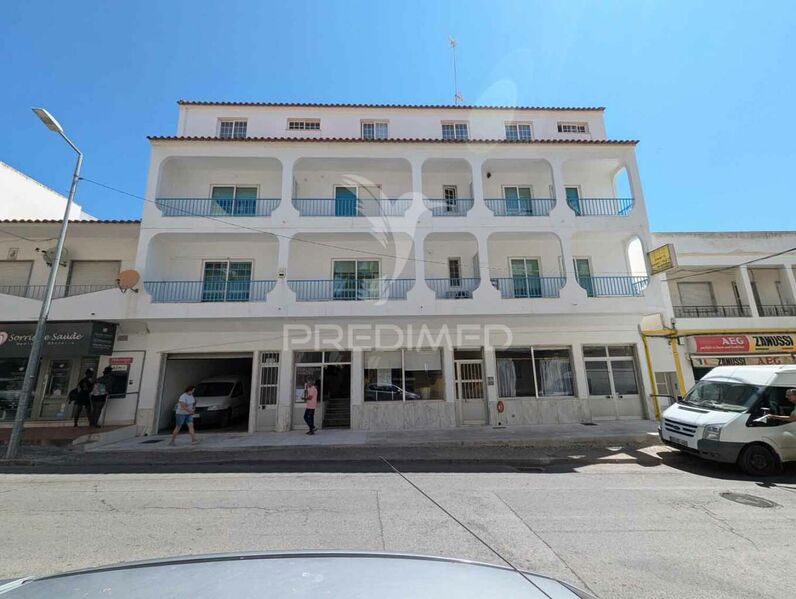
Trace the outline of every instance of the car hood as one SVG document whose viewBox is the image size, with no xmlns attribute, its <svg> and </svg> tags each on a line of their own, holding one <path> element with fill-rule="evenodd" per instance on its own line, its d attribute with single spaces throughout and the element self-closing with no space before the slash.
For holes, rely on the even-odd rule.
<svg viewBox="0 0 796 599">
<path fill-rule="evenodd" d="M 678 403 L 671 406 L 664 411 L 663 417 L 698 426 L 715 425 L 721 425 L 726 424 L 744 413 L 716 410 L 712 410 L 685 405 Z"/>
<path fill-rule="evenodd" d="M 0 596 L 11 599 L 109 597 L 116 599 L 161 599 L 190 597 L 194 599 L 250 599 L 266 597 L 287 597 L 299 599 L 315 599 L 319 597 L 401 599 L 408 597 L 475 599 L 503 599 L 507 597 L 535 599 L 594 599 L 591 595 L 554 579 L 535 574 L 521 573 L 507 567 L 445 558 L 379 553 L 313 552 L 288 552 L 284 553 L 253 553 L 199 556 L 123 564 L 44 577 L 22 579 L 0 587 Z"/>
<path fill-rule="evenodd" d="M 216 405 L 230 402 L 230 397 L 226 395 L 221 395 L 219 396 L 204 396 L 195 398 L 195 403 L 196 407 L 203 407 L 211 405 Z"/>
</svg>

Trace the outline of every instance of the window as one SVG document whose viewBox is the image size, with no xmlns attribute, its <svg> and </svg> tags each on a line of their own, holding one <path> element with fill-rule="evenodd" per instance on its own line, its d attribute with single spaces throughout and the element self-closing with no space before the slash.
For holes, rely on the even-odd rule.
<svg viewBox="0 0 796 599">
<path fill-rule="evenodd" d="M 380 296 L 379 284 L 380 266 L 378 260 L 334 260 L 333 265 L 333 300 L 353 300 L 376 299 Z"/>
<path fill-rule="evenodd" d="M 732 281 L 731 284 L 736 305 L 740 313 L 743 314 L 745 311 L 745 307 L 736 281 Z"/>
<path fill-rule="evenodd" d="M 575 258 L 574 260 L 575 272 L 579 285 L 587 291 L 587 296 L 592 297 L 595 295 L 594 284 L 591 273 L 590 258 Z"/>
<path fill-rule="evenodd" d="M 446 140 L 466 140 L 469 138 L 468 129 L 468 124 L 465 122 L 442 122 L 442 138 Z"/>
<path fill-rule="evenodd" d="M 460 258 L 448 258 L 449 283 L 451 287 L 457 287 L 461 286 L 461 262 Z"/>
<path fill-rule="evenodd" d="M 457 201 L 458 197 L 457 188 L 455 185 L 443 185 L 443 198 L 445 202 L 445 212 L 458 212 Z"/>
<path fill-rule="evenodd" d="M 276 405 L 278 397 L 278 390 L 279 352 L 263 352 L 261 355 L 261 374 L 259 384 L 260 389 L 259 400 L 259 404 L 261 408 L 269 405 Z"/>
<path fill-rule="evenodd" d="M 639 395 L 634 351 L 632 346 L 584 346 L 583 352 L 589 390 L 589 394 L 593 396 L 612 396 Z"/>
<path fill-rule="evenodd" d="M 252 267 L 252 262 L 248 261 L 206 261 L 204 265 L 201 302 L 249 301 Z"/>
<path fill-rule="evenodd" d="M 679 282 L 677 286 L 681 304 L 683 306 L 708 307 L 716 306 L 711 282 Z"/>
<path fill-rule="evenodd" d="M 361 125 L 361 134 L 363 139 L 388 139 L 388 123 L 383 121 L 363 121 Z"/>
<path fill-rule="evenodd" d="M 256 211 L 256 201 L 258 194 L 258 190 L 256 186 L 226 186 L 214 185 L 211 189 L 211 199 L 215 200 L 213 204 L 212 214 L 237 215 L 254 215 Z"/>
<path fill-rule="evenodd" d="M 532 139 L 532 128 L 530 123 L 525 123 L 514 122 L 510 123 L 505 123 L 505 129 L 506 139 L 513 141 L 528 141 Z"/>
<path fill-rule="evenodd" d="M 71 261 L 67 284 L 66 295 L 74 295 L 107 289 L 116 285 L 116 280 L 121 269 L 121 261 Z"/>
<path fill-rule="evenodd" d="M 424 400 L 444 400 L 444 380 L 442 372 L 442 361 L 441 350 L 398 350 L 367 352 L 364 357 L 364 401 L 401 401 Z"/>
<path fill-rule="evenodd" d="M 520 298 L 531 297 L 541 297 L 542 295 L 539 260 L 535 258 L 516 258 L 510 260 L 510 267 L 514 288 L 514 297 Z"/>
<path fill-rule="evenodd" d="M 288 119 L 288 130 L 320 130 L 320 119 Z"/>
<path fill-rule="evenodd" d="M 9 295 L 24 296 L 28 290 L 27 288 L 33 263 L 32 261 L 0 261 L 0 293 Z"/>
<path fill-rule="evenodd" d="M 589 133 L 587 123 L 575 122 L 558 122 L 558 133 L 566 133 L 585 134 Z"/>
<path fill-rule="evenodd" d="M 572 396 L 574 391 L 570 352 L 569 348 L 535 348 L 513 348 L 496 351 L 498 387 L 498 393 L 501 398 L 564 396 Z"/>
<path fill-rule="evenodd" d="M 503 193 L 507 211 L 507 215 L 528 215 L 532 214 L 530 198 L 532 198 L 532 188 L 529 186 L 503 186 Z"/>
<path fill-rule="evenodd" d="M 219 137 L 223 139 L 239 139 L 247 137 L 247 120 L 221 120 L 219 123 Z"/>
</svg>

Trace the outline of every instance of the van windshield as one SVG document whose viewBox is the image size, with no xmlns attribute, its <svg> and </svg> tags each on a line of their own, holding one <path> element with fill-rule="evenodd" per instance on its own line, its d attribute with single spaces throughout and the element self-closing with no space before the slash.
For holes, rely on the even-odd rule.
<svg viewBox="0 0 796 599">
<path fill-rule="evenodd" d="M 743 412 L 751 408 L 764 391 L 764 387 L 743 383 L 708 380 L 701 380 L 693 387 L 681 402 L 685 404 L 705 408 L 739 412 Z"/>
<path fill-rule="evenodd" d="M 195 397 L 211 397 L 228 396 L 232 390 L 233 383 L 229 382 L 220 382 L 201 382 L 197 387 L 194 394 Z"/>
</svg>

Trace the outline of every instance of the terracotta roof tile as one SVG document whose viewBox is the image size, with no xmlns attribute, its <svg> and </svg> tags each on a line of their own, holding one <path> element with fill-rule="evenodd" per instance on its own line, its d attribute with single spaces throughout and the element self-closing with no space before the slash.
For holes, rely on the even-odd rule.
<svg viewBox="0 0 796 599">
<path fill-rule="evenodd" d="M 98 219 L 96 220 L 70 220 L 69 222 L 73 224 L 140 224 L 141 220 L 139 219 Z M 61 223 L 63 219 L 0 219 L 0 223 L 9 224 L 52 224 Z"/>
<path fill-rule="evenodd" d="M 464 140 L 433 138 L 400 138 L 378 139 L 346 138 L 339 137 L 325 138 L 279 137 L 250 137 L 234 139 L 206 136 L 148 136 L 149 141 L 187 141 L 218 142 L 299 142 L 322 143 L 378 143 L 382 144 L 399 143 L 465 144 L 518 145 L 551 144 L 606 145 L 636 145 L 639 140 L 575 139 L 543 139 L 527 140 L 485 139 L 474 139 Z"/>
<path fill-rule="evenodd" d="M 286 107 L 309 108 L 371 108 L 394 109 L 441 109 L 472 110 L 505 110 L 568 111 L 604 111 L 605 107 L 558 107 L 524 106 L 484 105 L 457 105 L 435 104 L 380 104 L 358 103 L 327 103 L 305 102 L 253 102 L 231 101 L 204 101 L 179 99 L 177 105 L 196 106 L 238 106 L 261 107 Z"/>
</svg>

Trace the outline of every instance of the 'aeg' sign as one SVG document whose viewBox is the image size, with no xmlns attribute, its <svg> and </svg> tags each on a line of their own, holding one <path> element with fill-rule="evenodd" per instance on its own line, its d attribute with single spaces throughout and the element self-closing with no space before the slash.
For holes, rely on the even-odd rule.
<svg viewBox="0 0 796 599">
<path fill-rule="evenodd" d="M 796 351 L 796 342 L 793 335 L 784 334 L 776 335 L 718 335 L 696 336 L 694 340 L 697 353 L 722 353 L 727 352 L 740 353 Z"/>
</svg>

